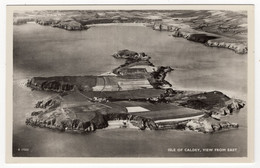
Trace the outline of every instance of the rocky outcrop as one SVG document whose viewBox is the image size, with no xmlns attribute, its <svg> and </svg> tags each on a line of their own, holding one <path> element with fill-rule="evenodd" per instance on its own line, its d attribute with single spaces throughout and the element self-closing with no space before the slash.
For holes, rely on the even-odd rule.
<svg viewBox="0 0 260 168">
<path fill-rule="evenodd" d="M 78 22 L 73 20 L 69 20 L 71 21 L 61 21 L 57 23 L 52 23 L 51 27 L 52 25 L 52 27 L 56 27 L 70 31 L 74 31 L 85 30 L 89 28 L 90 27 L 85 26 Z"/>
<path fill-rule="evenodd" d="M 230 49 L 234 51 L 239 54 L 246 54 L 248 50 L 246 45 L 241 43 L 234 43 L 221 41 L 221 39 L 220 39 L 217 41 L 213 39 L 217 39 L 218 37 L 206 35 L 207 34 L 202 34 L 190 33 L 182 32 L 179 30 L 176 31 L 174 31 L 172 35 L 174 37 L 182 37 L 188 40 L 196 42 L 202 43 L 207 46 L 212 47 L 225 48 Z"/>
<path fill-rule="evenodd" d="M 154 130 L 158 129 L 158 125 L 151 119 L 136 115 L 134 115 L 127 113 L 110 113 L 106 115 L 106 119 L 109 121 L 114 120 L 125 120 L 129 121 L 132 125 L 137 127 L 141 130 L 150 129 L 150 130 Z"/>
<path fill-rule="evenodd" d="M 57 92 L 71 91 L 73 90 L 75 85 L 67 83 L 62 82 L 64 81 L 54 80 L 49 80 L 47 79 L 43 81 L 37 80 L 37 78 L 33 78 L 29 80 L 28 80 L 26 84 L 26 86 L 36 90 L 54 91 Z"/>
<path fill-rule="evenodd" d="M 33 116 L 33 115 L 25 120 L 26 125 L 34 126 L 32 127 L 49 128 L 55 130 L 71 132 L 77 132 L 81 133 L 86 132 L 92 132 L 96 130 L 98 128 L 104 128 L 108 125 L 104 122 L 106 121 L 99 123 L 101 122 L 97 122 L 94 120 L 102 120 L 102 118 L 97 117 L 91 121 L 86 121 L 78 119 L 65 118 L 65 117 L 61 119 L 62 114 L 60 113 L 55 113 L 55 115 L 60 115 L 56 117 L 55 118 L 53 114 L 52 116 L 45 119 L 44 120 L 43 115 Z"/>
<path fill-rule="evenodd" d="M 234 51 L 239 54 L 246 54 L 248 51 L 247 45 L 239 43 L 222 42 L 220 40 L 220 42 L 212 40 L 207 40 L 209 41 L 205 42 L 205 45 L 210 47 L 214 47 L 225 48 L 230 49 Z"/>
<path fill-rule="evenodd" d="M 76 117 L 75 113 L 69 111 L 68 109 L 59 106 L 54 109 L 48 109 L 44 111 L 40 111 L 32 112 L 30 117 L 27 118 L 25 122 L 28 125 L 35 127 L 48 128 L 56 130 L 65 131 L 69 131 L 67 132 L 73 131 L 82 133 L 83 132 L 90 132 L 94 131 L 98 129 L 104 128 L 108 126 L 108 124 L 104 117 L 101 113 L 93 111 L 94 112 L 89 112 L 88 117 L 89 115 L 89 119 L 81 119 Z"/>
<path fill-rule="evenodd" d="M 151 57 L 147 55 L 143 52 L 138 53 L 138 52 L 127 50 L 129 49 L 123 49 L 125 50 L 120 50 L 114 54 L 112 56 L 117 59 L 124 59 L 126 60 L 125 63 L 114 69 L 113 70 L 112 72 L 117 75 L 122 76 L 121 72 L 124 70 L 134 66 L 142 65 L 143 66 L 150 66 L 154 67 L 153 63 L 150 62 Z"/>
<path fill-rule="evenodd" d="M 191 93 L 184 91 L 176 91 L 169 88 L 159 97 L 160 102 L 173 102 L 178 105 L 194 109 L 206 111 L 209 115 L 213 115 L 215 118 L 219 118 L 218 115 L 222 115 L 224 116 L 232 113 L 238 111 L 245 106 L 245 102 L 241 100 L 231 98 L 221 92 L 217 91 L 206 92 L 196 93 Z"/>
<path fill-rule="evenodd" d="M 173 129 L 185 131 L 193 131 L 203 133 L 212 133 L 222 131 L 239 128 L 239 124 L 237 123 L 232 123 L 227 121 L 223 121 L 215 120 L 212 118 L 205 115 L 205 116 L 198 119 L 195 119 L 177 122 L 173 122 L 157 123 L 157 129 L 160 130 L 164 130 Z"/>
<path fill-rule="evenodd" d="M 170 25 L 168 25 L 161 23 L 163 24 L 154 24 L 153 27 L 154 30 L 163 31 L 167 31 L 172 32 L 172 36 L 175 37 L 181 37 L 191 41 L 202 43 L 207 46 L 211 47 L 226 48 L 234 51 L 238 54 L 246 54 L 248 50 L 247 45 L 243 43 L 229 42 L 229 40 L 220 40 L 222 39 L 221 36 L 214 36 L 204 33 L 200 33 L 188 32 L 178 27 Z M 218 39 L 219 40 L 214 40 L 214 39 Z"/>
<path fill-rule="evenodd" d="M 35 21 L 31 18 L 15 18 L 13 21 L 13 25 L 22 25 L 28 23 L 26 22 Z"/>
<path fill-rule="evenodd" d="M 121 73 L 119 73 L 125 69 L 138 65 L 150 66 L 154 67 L 154 66 L 150 61 L 151 57 L 148 56 L 144 53 L 138 53 L 133 51 L 125 50 L 121 50 L 114 54 L 113 53 L 113 57 L 114 57 L 117 59 L 126 59 L 126 62 L 113 70 L 113 73 L 119 75 L 121 75 Z M 174 70 L 174 69 L 168 66 L 162 66 L 155 68 L 158 69 L 153 71 L 153 72 L 143 74 L 143 76 L 145 76 L 153 87 L 157 89 L 169 87 L 173 86 L 169 83 L 169 82 L 165 80 L 165 78 L 167 74 L 168 73 Z"/>
<path fill-rule="evenodd" d="M 148 79 L 150 83 L 154 88 L 159 88 L 172 87 L 172 86 L 169 82 L 165 80 L 166 74 L 174 70 L 174 69 L 168 66 L 164 67 L 165 66 L 162 66 L 158 67 L 157 71 L 155 71 L 150 74 L 152 76 Z"/>
<path fill-rule="evenodd" d="M 207 133 L 211 133 L 222 130 L 226 130 L 234 128 L 238 128 L 240 126 L 236 123 L 231 123 L 227 121 L 217 121 L 219 122 L 214 121 L 210 121 L 210 119 L 204 118 L 200 118 L 202 119 L 188 121 L 185 128 L 186 129 L 199 132 Z"/>
<path fill-rule="evenodd" d="M 47 91 L 51 91 L 61 93 L 65 92 L 78 90 L 83 91 L 91 91 L 92 89 L 96 84 L 96 82 L 97 76 L 93 76 L 89 75 L 90 76 L 61 76 L 41 77 L 34 77 L 32 78 L 27 80 L 26 86 L 31 88 L 33 90 Z"/>
<path fill-rule="evenodd" d="M 138 53 L 134 51 L 131 51 L 127 49 L 123 49 L 125 50 L 120 50 L 116 53 L 112 55 L 114 58 L 119 59 L 124 59 L 134 61 L 146 61 L 150 59 L 152 57 L 147 56 L 144 52 Z"/>
<path fill-rule="evenodd" d="M 51 18 L 43 18 L 41 19 L 36 19 L 35 23 L 36 22 L 38 24 L 46 26 L 50 26 L 59 28 L 64 29 L 70 31 L 75 31 L 84 30 L 88 29 L 88 27 L 83 25 L 79 22 L 76 21 L 72 19 L 64 20 L 55 20 Z"/>
<path fill-rule="evenodd" d="M 115 74 L 121 75 L 120 71 L 121 72 L 123 70 L 137 65 L 154 66 L 150 61 L 151 57 L 148 56 L 144 53 L 143 52 L 139 53 L 125 49 L 126 50 L 121 50 L 114 54 L 112 56 L 117 59 L 126 59 L 126 60 L 125 64 L 120 65 L 119 67 L 114 69 L 113 72 Z M 161 67 L 157 67 L 157 70 L 150 73 L 144 74 L 147 75 L 148 80 L 153 87 L 158 89 L 161 88 L 170 87 L 172 86 L 169 82 L 165 80 L 165 78 L 167 74 L 168 73 L 174 70 L 174 69 L 168 66 L 159 66 Z"/>
<path fill-rule="evenodd" d="M 161 23 L 156 23 L 152 26 L 153 30 L 162 31 L 164 31 L 177 32 L 181 29 L 178 27 L 174 26 Z"/>
<path fill-rule="evenodd" d="M 237 99 L 230 99 L 229 101 L 225 102 L 225 103 L 224 107 L 223 107 L 219 109 L 214 109 L 213 107 L 212 112 L 212 114 L 216 114 L 225 115 L 231 114 L 238 111 L 244 107 L 245 106 L 245 102 L 241 100 Z"/>
<path fill-rule="evenodd" d="M 178 122 L 159 123 L 158 125 L 158 129 L 161 130 L 170 129 L 174 129 L 186 131 L 192 131 L 204 133 L 212 133 L 222 131 L 239 128 L 239 124 L 237 123 L 232 123 L 228 121 L 223 120 L 216 120 L 209 116 L 205 115 L 205 116 L 198 119 L 195 119 Z"/>
<path fill-rule="evenodd" d="M 201 43 L 205 43 L 209 40 L 211 39 L 215 39 L 219 37 L 211 36 L 210 36 L 206 34 L 199 34 L 187 33 L 183 33 L 179 32 L 177 37 L 182 37 L 188 40 Z M 174 33 L 173 36 L 175 35 Z"/>
<path fill-rule="evenodd" d="M 52 97 L 50 98 L 46 98 L 48 99 L 38 101 L 35 105 L 35 108 L 50 109 L 55 108 L 59 106 L 60 106 L 62 99 L 62 98 L 59 94 L 59 96 Z"/>
<path fill-rule="evenodd" d="M 53 24 L 55 21 L 55 20 L 48 18 L 43 18 L 41 19 L 37 19 L 34 21 L 38 24 L 46 26 Z"/>
</svg>

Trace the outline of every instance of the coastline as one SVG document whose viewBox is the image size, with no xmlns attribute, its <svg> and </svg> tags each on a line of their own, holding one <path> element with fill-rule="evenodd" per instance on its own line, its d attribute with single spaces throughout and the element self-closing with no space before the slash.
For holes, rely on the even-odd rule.
<svg viewBox="0 0 260 168">
<path fill-rule="evenodd" d="M 146 24 L 148 23 L 100 23 L 96 24 L 91 24 L 86 26 L 90 27 L 94 27 L 107 26 L 136 26 L 147 27 Z"/>
<path fill-rule="evenodd" d="M 170 33 L 172 37 L 176 38 L 181 37 L 187 40 L 199 43 L 201 43 L 208 47 L 214 47 L 226 49 L 229 49 L 233 51 L 238 54 L 247 54 L 247 45 L 243 43 L 237 42 L 231 42 L 235 40 L 233 39 L 230 40 L 226 37 L 219 35 L 202 31 L 192 30 L 194 29 L 186 30 L 182 30 L 177 26 L 166 25 L 162 23 L 163 24 L 155 25 L 157 24 L 151 25 L 153 24 L 145 22 L 143 23 L 106 23 L 102 24 L 102 23 L 87 25 L 90 29 L 91 27 L 110 26 L 138 26 L 150 28 L 157 31 L 166 31 Z M 200 35 L 202 37 L 195 38 L 191 37 L 196 35 Z M 158 28 L 163 25 L 167 28 L 162 29 Z M 208 39 L 208 37 L 215 37 L 212 39 Z"/>
<path fill-rule="evenodd" d="M 248 51 L 247 45 L 245 41 L 241 42 L 238 40 L 228 37 L 226 37 L 222 35 L 211 33 L 203 31 L 195 30 L 191 28 L 187 25 L 187 27 L 182 28 L 183 24 L 182 26 L 174 25 L 170 25 L 162 23 L 160 24 L 154 24 L 152 27 L 154 30 L 171 32 L 173 37 L 178 38 L 183 38 L 187 40 L 199 43 L 201 43 L 208 47 L 215 47 L 220 48 L 229 49 L 233 51 L 238 54 L 247 54 L 247 49 Z"/>
<path fill-rule="evenodd" d="M 42 25 L 55 27 L 69 31 L 85 31 L 92 27 L 103 26 L 110 26 L 114 25 L 119 26 L 143 26 L 152 28 L 153 30 L 170 32 L 173 37 L 181 37 L 190 41 L 201 43 L 208 47 L 213 47 L 229 49 L 238 54 L 246 54 L 248 49 L 247 44 L 247 34 L 246 27 L 247 29 L 246 15 L 238 12 L 212 11 L 202 11 L 197 13 L 193 11 L 164 11 L 163 15 L 159 15 L 154 11 L 150 11 L 144 12 L 136 11 L 129 13 L 127 11 L 109 12 L 104 11 L 99 13 L 100 12 L 93 11 L 87 14 L 81 11 L 77 11 L 70 13 L 59 11 L 55 13 L 51 11 L 48 12 L 49 16 L 39 16 L 39 14 L 31 13 L 27 16 L 20 16 L 18 15 L 14 18 L 13 25 L 19 25 L 34 21 L 38 24 Z M 219 17 L 223 17 L 223 20 L 220 20 Z M 233 16 L 237 14 L 237 18 Z M 75 13 L 75 16 L 70 16 Z"/>
</svg>

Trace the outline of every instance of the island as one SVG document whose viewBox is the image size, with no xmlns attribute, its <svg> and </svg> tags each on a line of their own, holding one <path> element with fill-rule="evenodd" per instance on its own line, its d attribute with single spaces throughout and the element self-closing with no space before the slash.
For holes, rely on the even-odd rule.
<svg viewBox="0 0 260 168">
<path fill-rule="evenodd" d="M 175 129 L 185 131 L 193 131 L 205 133 L 211 133 L 224 130 L 235 129 L 239 128 L 239 123 L 233 123 L 228 121 L 225 117 L 237 112 L 246 105 L 246 101 L 231 98 L 219 91 L 207 91 L 209 92 L 177 90 L 172 88 L 172 84 L 165 79 L 168 73 L 174 73 L 174 68 L 169 66 L 156 66 L 151 61 L 151 57 L 143 52 L 136 52 L 125 49 L 117 52 L 111 55 L 114 59 L 124 59 L 125 63 L 110 71 L 96 76 L 91 75 L 81 76 L 63 76 L 41 77 L 33 77 L 27 81 L 26 86 L 34 90 L 41 92 L 55 92 L 55 94 L 42 100 L 35 101 L 35 110 L 26 119 L 25 123 L 30 126 L 50 129 L 73 133 L 89 133 L 101 129 L 119 129 L 130 128 L 144 130 L 156 130 Z"/>
</svg>

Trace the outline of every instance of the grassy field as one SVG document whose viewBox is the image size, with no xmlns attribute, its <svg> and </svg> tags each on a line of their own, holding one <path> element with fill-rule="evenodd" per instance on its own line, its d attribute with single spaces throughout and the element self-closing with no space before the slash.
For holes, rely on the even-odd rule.
<svg viewBox="0 0 260 168">
<path fill-rule="evenodd" d="M 131 114 L 140 116 L 153 119 L 154 120 L 174 119 L 188 117 L 190 117 L 204 114 L 204 113 L 198 110 L 176 106 L 172 106 L 171 109 L 165 110 L 154 111 L 144 112 L 131 113 Z"/>
<path fill-rule="evenodd" d="M 116 102 L 110 103 L 108 105 L 114 108 L 110 109 L 113 110 L 118 108 L 135 107 L 139 106 L 149 110 L 151 111 L 143 112 L 131 112 L 131 114 L 141 116 L 148 118 L 155 119 L 153 120 L 171 119 L 187 117 L 195 116 L 205 114 L 202 111 L 189 108 L 188 108 L 177 106 L 173 104 L 169 104 L 161 103 L 155 104 L 147 102 L 127 101 L 120 101 Z"/>
<path fill-rule="evenodd" d="M 127 113 L 126 107 L 134 107 L 139 106 L 149 110 L 148 112 L 134 112 L 130 114 L 132 114 L 141 116 L 157 120 L 166 119 L 171 119 L 181 117 L 187 117 L 196 115 L 203 114 L 201 111 L 183 107 L 180 107 L 170 103 L 166 104 L 167 103 L 152 103 L 145 101 L 119 101 L 103 103 L 97 103 L 90 102 L 88 97 L 92 98 L 93 96 L 100 97 L 111 97 L 120 99 L 124 98 L 125 99 L 130 98 L 128 99 L 139 98 L 145 98 L 149 95 L 150 96 L 157 96 L 165 91 L 162 90 L 150 89 L 145 89 L 141 90 L 130 91 L 110 92 L 84 92 L 83 94 L 78 92 L 74 92 L 68 95 L 63 97 L 63 104 L 67 105 L 67 109 L 72 112 L 76 114 L 80 118 L 87 118 L 91 117 L 93 112 L 101 112 L 102 114 L 111 113 Z"/>
<path fill-rule="evenodd" d="M 117 99 L 136 99 L 154 97 L 160 96 L 160 94 L 164 93 L 164 90 L 158 89 L 140 89 L 136 90 L 122 91 L 114 92 L 112 91 L 96 92 L 91 91 L 87 92 L 82 92 L 82 94 L 86 95 L 88 97 L 111 97 Z"/>
</svg>

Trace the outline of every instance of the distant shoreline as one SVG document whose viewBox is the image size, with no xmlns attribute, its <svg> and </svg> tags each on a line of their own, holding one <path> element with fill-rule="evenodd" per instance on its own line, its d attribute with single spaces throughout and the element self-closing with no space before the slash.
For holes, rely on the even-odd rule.
<svg viewBox="0 0 260 168">
<path fill-rule="evenodd" d="M 94 27 L 109 26 L 135 26 L 146 27 L 146 23 L 100 23 L 96 24 L 86 25 L 89 27 Z"/>
<path fill-rule="evenodd" d="M 232 50 L 238 54 L 245 54 L 248 52 L 247 41 L 247 15 L 244 13 L 232 11 L 174 11 L 176 10 L 168 11 L 161 11 L 161 13 L 151 10 L 153 11 L 119 11 L 115 12 L 104 11 L 100 12 L 96 11 L 77 11 L 66 13 L 63 11 L 58 11 L 54 12 L 52 11 L 36 12 L 32 11 L 28 13 L 16 13 L 13 24 L 19 25 L 34 21 L 38 24 L 46 26 L 51 26 L 71 31 L 79 31 L 86 30 L 91 27 L 100 26 L 109 26 L 113 25 L 120 26 L 144 26 L 146 25 L 154 30 L 161 31 L 167 31 L 174 37 L 181 37 L 188 40 L 204 44 L 206 46 L 211 47 L 224 48 Z M 218 19 L 222 17 L 224 19 Z"/>
</svg>

